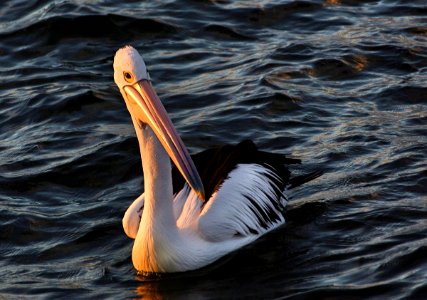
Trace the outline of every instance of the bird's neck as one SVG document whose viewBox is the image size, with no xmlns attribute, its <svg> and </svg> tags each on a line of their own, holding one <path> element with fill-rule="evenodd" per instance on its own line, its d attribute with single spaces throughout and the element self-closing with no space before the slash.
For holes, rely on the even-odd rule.
<svg viewBox="0 0 427 300">
<path fill-rule="evenodd" d="M 137 133 L 140 148 L 144 177 L 145 200 L 144 207 L 137 235 L 135 239 L 132 255 L 133 262 L 136 269 L 151 272 L 162 272 L 165 267 L 174 258 L 170 254 L 171 244 L 179 240 L 179 235 L 173 210 L 173 194 L 171 168 L 170 158 L 154 133 L 148 126 L 142 127 L 135 126 Z"/>
<path fill-rule="evenodd" d="M 156 226 L 161 226 L 172 227 L 176 227 L 175 219 L 173 213 L 173 193 L 171 167 L 171 162 L 169 156 L 152 130 L 149 126 L 144 126 L 137 132 L 141 155 L 144 178 L 145 201 L 142 221 L 148 222 L 145 226 L 149 224 Z"/>
</svg>

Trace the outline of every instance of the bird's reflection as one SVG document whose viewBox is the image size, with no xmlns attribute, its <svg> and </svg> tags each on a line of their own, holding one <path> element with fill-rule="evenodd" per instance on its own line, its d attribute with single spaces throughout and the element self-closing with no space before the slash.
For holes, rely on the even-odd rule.
<svg viewBox="0 0 427 300">
<path fill-rule="evenodd" d="M 176 276 L 170 277 L 172 276 L 160 277 L 151 279 L 138 276 L 139 284 L 135 291 L 135 299 L 154 299 L 158 300 L 165 299 L 194 299 L 199 300 L 210 298 L 206 294 L 212 295 L 213 292 L 211 284 L 201 284 L 195 279 L 193 283 L 191 279 L 185 275 Z"/>
</svg>

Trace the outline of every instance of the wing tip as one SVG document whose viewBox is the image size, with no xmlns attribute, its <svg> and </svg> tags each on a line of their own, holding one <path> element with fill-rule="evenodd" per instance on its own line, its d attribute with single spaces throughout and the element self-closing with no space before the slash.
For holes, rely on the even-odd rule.
<svg viewBox="0 0 427 300">
<path fill-rule="evenodd" d="M 316 170 L 307 174 L 294 177 L 289 180 L 289 184 L 287 188 L 292 189 L 315 179 L 319 177 L 324 174 L 324 171 L 322 170 Z"/>
</svg>

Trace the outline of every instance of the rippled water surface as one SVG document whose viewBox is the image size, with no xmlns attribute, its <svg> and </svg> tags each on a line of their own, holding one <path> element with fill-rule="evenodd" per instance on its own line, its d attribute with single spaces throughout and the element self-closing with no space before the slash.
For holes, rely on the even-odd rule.
<svg viewBox="0 0 427 300">
<path fill-rule="evenodd" d="M 176 299 L 353 299 L 364 298 L 425 299 L 427 292 L 427 9 L 425 1 L 354 1 L 350 0 L 302 1 L 173 1 L 68 1 L 64 0 L 34 1 L 4 0 L 0 9 L 0 298 L 33 295 L 44 298 L 129 298 L 138 297 Z M 287 213 L 287 224 L 249 246 L 200 271 L 152 278 L 138 277 L 131 263 L 132 241 L 122 232 L 121 219 L 127 207 L 142 191 L 142 172 L 137 142 L 129 115 L 113 80 L 112 62 L 115 51 L 124 44 L 132 44 L 143 54 L 155 86 L 190 152 L 196 152 L 221 143 L 234 143 L 250 137 L 261 149 L 298 156 L 305 162 L 292 170 L 297 174 L 317 167 L 326 170 L 324 175 L 293 192 Z"/>
</svg>

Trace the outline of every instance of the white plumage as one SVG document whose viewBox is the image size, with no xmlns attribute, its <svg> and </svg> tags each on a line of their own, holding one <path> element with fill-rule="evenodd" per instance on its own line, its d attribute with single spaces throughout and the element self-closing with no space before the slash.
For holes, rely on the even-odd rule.
<svg viewBox="0 0 427 300">
<path fill-rule="evenodd" d="M 210 166 L 224 167 L 225 173 L 220 176 L 212 174 L 214 180 L 208 188 L 208 199 L 205 199 L 205 190 L 197 170 L 182 141 L 179 137 L 151 85 L 143 60 L 134 48 L 128 46 L 117 51 L 114 62 L 115 78 L 131 115 L 139 142 L 144 174 L 144 193 L 133 202 L 126 212 L 122 223 L 127 235 L 135 240 L 132 252 L 133 264 L 138 271 L 149 272 L 178 272 L 192 270 L 208 265 L 223 256 L 251 242 L 285 222 L 283 215 L 286 201 L 283 191 L 289 183 L 289 172 L 285 168 L 272 166 L 277 155 L 255 150 L 251 150 L 259 157 L 252 162 L 232 147 L 213 158 Z M 174 193 L 170 157 L 186 181 L 181 190 Z M 246 145 L 255 147 L 252 142 Z M 311 175 L 306 181 L 315 178 Z M 227 163 L 222 163 L 223 156 Z M 297 160 L 287 159 L 293 163 Z M 263 156 L 269 159 L 263 161 Z"/>
<path fill-rule="evenodd" d="M 156 270 L 143 270 L 156 272 L 185 271 L 200 268 L 239 248 L 250 243 L 267 232 L 276 228 L 285 222 L 282 212 L 276 209 L 261 189 L 270 185 L 271 183 L 264 173 L 269 173 L 274 176 L 271 171 L 257 164 L 241 164 L 229 174 L 229 178 L 225 180 L 220 189 L 212 195 L 205 205 L 191 189 L 187 184 L 173 199 L 174 220 L 179 231 L 180 238 L 176 237 L 163 241 L 161 246 L 157 245 L 151 245 L 153 251 L 161 251 L 157 248 L 168 249 L 168 255 L 173 264 L 169 266 L 161 266 Z M 123 226 L 127 235 L 132 238 L 136 238 L 139 227 L 145 225 L 140 222 L 144 207 L 144 193 L 131 204 L 123 219 Z M 276 214 L 278 219 L 268 224 L 268 227 L 263 227 L 259 220 L 264 218 L 263 214 L 243 194 L 251 194 L 253 198 L 266 216 L 272 208 Z M 283 210 L 286 205 L 286 201 L 283 196 L 278 203 Z M 274 189 L 270 189 L 270 198 L 275 197 Z"/>
</svg>

